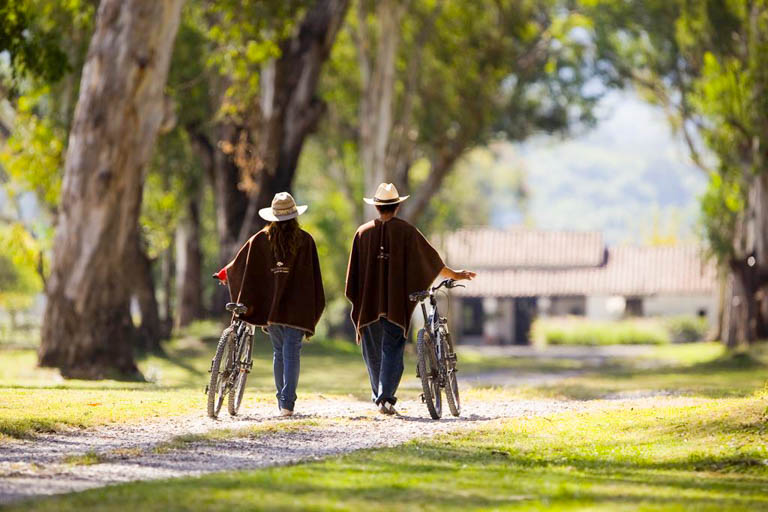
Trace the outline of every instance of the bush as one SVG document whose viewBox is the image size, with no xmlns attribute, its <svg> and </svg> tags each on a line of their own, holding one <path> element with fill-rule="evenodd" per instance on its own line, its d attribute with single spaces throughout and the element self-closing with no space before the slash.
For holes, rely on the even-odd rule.
<svg viewBox="0 0 768 512">
<path fill-rule="evenodd" d="M 669 317 L 664 319 L 664 324 L 671 337 L 672 342 L 677 343 L 686 343 L 700 341 L 704 340 L 707 334 L 709 328 L 709 324 L 707 318 L 702 316 L 683 315 L 679 316 Z"/>
<path fill-rule="evenodd" d="M 541 318 L 536 320 L 532 329 L 532 337 L 534 344 L 541 345 L 551 344 L 560 345 L 601 345 L 624 344 L 666 344 L 672 341 L 670 333 L 658 319 L 629 319 L 613 321 L 598 321 L 577 317 L 561 317 L 559 318 Z"/>
</svg>

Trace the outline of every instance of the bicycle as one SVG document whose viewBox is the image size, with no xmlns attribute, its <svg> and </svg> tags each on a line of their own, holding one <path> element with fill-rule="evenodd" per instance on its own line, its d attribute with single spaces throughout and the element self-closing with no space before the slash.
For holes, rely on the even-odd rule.
<svg viewBox="0 0 768 512">
<path fill-rule="evenodd" d="M 442 415 L 442 406 L 441 389 L 445 390 L 446 399 L 452 415 L 458 417 L 460 413 L 460 401 L 458 385 L 456 374 L 457 368 L 457 357 L 447 325 L 447 319 L 440 316 L 437 305 L 436 292 L 443 287 L 447 289 L 465 286 L 456 283 L 454 279 L 446 279 L 436 286 L 424 291 L 414 293 L 409 296 L 411 301 L 420 303 L 424 319 L 424 328 L 420 329 L 417 336 L 417 377 L 421 379 L 423 393 L 421 397 L 427 408 L 432 419 L 440 419 Z M 425 303 L 428 299 L 432 311 L 428 313 Z"/>
<path fill-rule="evenodd" d="M 207 412 L 209 417 L 216 419 L 222 407 L 225 394 L 228 398 L 228 410 L 230 415 L 236 415 L 241 405 L 248 375 L 252 368 L 253 333 L 250 325 L 239 317 L 247 311 L 247 306 L 237 302 L 230 302 L 225 305 L 225 309 L 233 314 L 231 325 L 223 330 L 209 371 L 211 375 L 209 383 L 204 390 L 208 397 L 207 404 Z"/>
</svg>

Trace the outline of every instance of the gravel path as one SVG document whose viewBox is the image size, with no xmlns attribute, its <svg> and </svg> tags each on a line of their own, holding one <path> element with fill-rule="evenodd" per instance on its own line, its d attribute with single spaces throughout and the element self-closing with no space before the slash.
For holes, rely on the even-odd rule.
<svg viewBox="0 0 768 512">
<path fill-rule="evenodd" d="M 416 438 L 427 438 L 438 434 L 475 427 L 482 423 L 502 418 L 552 414 L 585 406 L 579 403 L 550 400 L 518 400 L 506 402 L 476 402 L 465 405 L 461 418 L 447 417 L 440 421 L 428 420 L 424 405 L 413 401 L 399 402 L 399 417 L 381 416 L 369 402 L 323 398 L 297 403 L 299 413 L 292 418 L 278 418 L 272 404 L 254 403 L 234 419 L 223 413 L 221 420 L 212 420 L 202 415 L 176 418 L 137 425 L 116 425 L 56 434 L 43 434 L 32 440 L 13 441 L 0 447 L 0 504 L 36 496 L 77 491 L 120 482 L 191 476 L 218 471 L 255 468 L 292 463 L 368 448 L 394 446 Z M 203 434 L 212 430 L 256 428 L 255 433 L 214 441 L 195 441 L 169 447 L 167 443 L 180 434 Z M 75 464 L 66 458 L 96 453 L 100 462 L 89 465 Z"/>
<path fill-rule="evenodd" d="M 148 421 L 142 424 L 114 425 L 54 434 L 42 434 L 31 440 L 15 440 L 0 445 L 0 504 L 43 495 L 72 492 L 121 482 L 193 476 L 211 472 L 255 468 L 294 463 L 369 448 L 394 446 L 412 440 L 479 426 L 484 423 L 505 418 L 546 415 L 573 410 L 649 405 L 648 399 L 659 394 L 639 392 L 606 397 L 605 401 L 510 400 L 476 401 L 464 403 L 461 418 L 450 417 L 445 404 L 445 417 L 439 421 L 430 421 L 424 405 L 415 401 L 400 401 L 397 407 L 400 414 L 394 418 L 380 415 L 371 403 L 351 399 L 327 399 L 322 397 L 297 402 L 297 415 L 292 418 L 278 418 L 273 402 L 246 401 L 239 417 L 231 418 L 223 411 L 219 420 L 211 420 L 203 414 Z M 613 357 L 644 356 L 651 352 L 649 347 L 610 348 L 590 347 L 586 350 L 567 347 L 550 348 L 543 352 L 529 347 L 482 347 L 486 355 L 583 359 L 600 364 Z M 498 370 L 490 372 L 463 375 L 462 380 L 469 386 L 511 386 L 551 384 L 582 372 L 529 373 L 516 370 Z M 178 436 L 210 433 L 222 429 L 237 431 L 251 429 L 216 440 L 197 440 L 169 445 Z M 88 454 L 99 462 L 89 465 L 77 464 L 72 458 Z"/>
</svg>

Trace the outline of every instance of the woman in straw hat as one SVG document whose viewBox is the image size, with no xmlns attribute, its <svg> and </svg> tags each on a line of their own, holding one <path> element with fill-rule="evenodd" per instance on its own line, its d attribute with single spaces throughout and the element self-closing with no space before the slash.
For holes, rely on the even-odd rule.
<svg viewBox="0 0 768 512">
<path fill-rule="evenodd" d="M 359 227 L 354 238 L 346 279 L 346 295 L 352 304 L 351 316 L 369 373 L 373 399 L 382 414 L 394 414 L 395 395 L 403 372 L 403 353 L 411 316 L 416 305 L 408 299 L 411 293 L 424 290 L 439 276 L 460 280 L 474 278 L 475 272 L 456 271 L 446 266 L 437 252 L 414 226 L 396 216 L 399 205 L 409 196 L 400 196 L 394 184 L 381 183 L 373 198 L 364 198 L 365 202 L 378 208 L 379 217 Z"/>
<path fill-rule="evenodd" d="M 316 246 L 312 236 L 300 228 L 297 217 L 306 211 L 307 206 L 297 206 L 292 196 L 286 191 L 275 195 L 270 207 L 261 209 L 258 214 L 270 223 L 246 242 L 233 260 L 216 275 L 228 284 L 231 298 L 246 305 L 249 310 L 242 316 L 247 322 L 261 327 L 270 337 L 273 347 L 273 365 L 278 404 L 282 416 L 293 415 L 299 374 L 301 343 L 304 337 L 311 338 L 325 305 L 324 293 Z"/>
</svg>

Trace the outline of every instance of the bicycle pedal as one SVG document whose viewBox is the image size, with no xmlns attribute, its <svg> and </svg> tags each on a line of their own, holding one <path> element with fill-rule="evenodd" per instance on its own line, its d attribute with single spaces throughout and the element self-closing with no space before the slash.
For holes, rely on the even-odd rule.
<svg viewBox="0 0 768 512">
<path fill-rule="evenodd" d="M 424 403 L 426 402 L 426 400 L 424 395 L 423 392 L 420 396 L 421 402 Z"/>
</svg>

